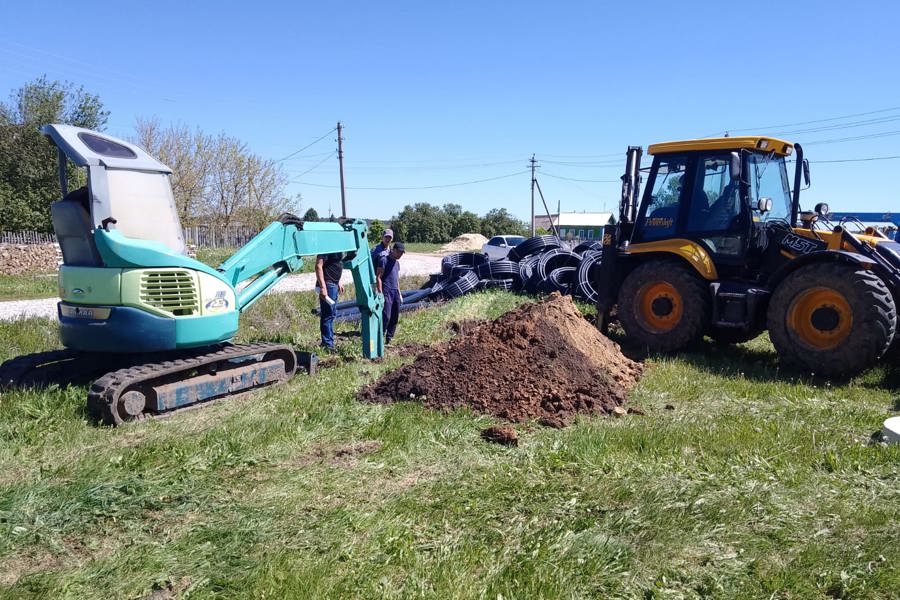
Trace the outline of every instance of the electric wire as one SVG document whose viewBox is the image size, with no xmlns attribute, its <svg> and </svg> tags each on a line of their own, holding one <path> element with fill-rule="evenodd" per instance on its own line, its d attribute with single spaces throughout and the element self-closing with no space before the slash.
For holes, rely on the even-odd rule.
<svg viewBox="0 0 900 600">
<path fill-rule="evenodd" d="M 336 130 L 336 127 L 331 129 L 323 135 L 312 142 L 303 147 L 298 150 L 293 152 L 282 158 L 275 161 L 276 162 L 283 162 L 296 155 L 300 153 L 324 139 Z"/>
<path fill-rule="evenodd" d="M 400 187 L 379 187 L 357 186 L 346 186 L 345 189 L 375 191 L 392 191 L 421 190 L 445 188 L 457 187 L 482 183 L 504 179 L 524 174 L 529 172 L 529 170 L 522 170 L 516 172 L 494 177 L 468 181 L 446 184 L 426 186 Z M 295 182 L 301 185 L 335 189 L 340 186 L 303 182 Z"/>
</svg>

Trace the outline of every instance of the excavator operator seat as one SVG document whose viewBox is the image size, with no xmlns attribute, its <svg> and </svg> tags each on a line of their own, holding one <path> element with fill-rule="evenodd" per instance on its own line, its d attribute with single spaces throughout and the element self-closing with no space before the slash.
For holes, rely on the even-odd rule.
<svg viewBox="0 0 900 600">
<path fill-rule="evenodd" d="M 51 204 L 51 220 L 63 255 L 64 263 L 71 266 L 102 266 L 102 262 L 93 239 L 93 229 L 88 208 L 89 192 L 85 186 L 69 193 L 61 200 Z"/>
</svg>

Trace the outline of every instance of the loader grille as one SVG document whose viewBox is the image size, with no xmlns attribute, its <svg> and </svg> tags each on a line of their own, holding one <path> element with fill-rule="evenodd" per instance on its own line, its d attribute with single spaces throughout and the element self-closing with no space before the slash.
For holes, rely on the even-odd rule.
<svg viewBox="0 0 900 600">
<path fill-rule="evenodd" d="M 163 310 L 177 316 L 187 316 L 197 314 L 199 310 L 198 292 L 194 278 L 189 271 L 173 270 L 166 271 L 146 271 L 141 275 L 140 296 L 141 302 L 153 307 Z"/>
</svg>

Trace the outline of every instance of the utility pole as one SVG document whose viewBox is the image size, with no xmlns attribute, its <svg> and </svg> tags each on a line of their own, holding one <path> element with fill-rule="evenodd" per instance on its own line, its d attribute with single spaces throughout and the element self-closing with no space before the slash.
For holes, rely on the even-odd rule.
<svg viewBox="0 0 900 600">
<path fill-rule="evenodd" d="M 531 171 L 531 237 L 535 237 L 535 198 L 534 194 L 536 181 L 535 176 L 536 162 L 534 153 L 530 159 Z"/>
<path fill-rule="evenodd" d="M 339 167 L 342 215 L 343 219 L 347 217 L 344 172 L 343 161 L 342 138 L 342 125 L 339 120 L 337 123 L 337 134 Z"/>
</svg>

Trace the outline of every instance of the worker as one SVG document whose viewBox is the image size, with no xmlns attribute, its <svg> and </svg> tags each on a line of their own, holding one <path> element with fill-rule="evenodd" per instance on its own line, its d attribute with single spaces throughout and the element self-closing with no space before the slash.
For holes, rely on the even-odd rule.
<svg viewBox="0 0 900 600">
<path fill-rule="evenodd" d="M 386 257 L 390 252 L 390 247 L 393 237 L 393 233 L 392 229 L 385 229 L 381 242 L 375 246 L 371 252 L 371 256 L 374 267 L 377 269 L 380 263 L 381 258 Z"/>
<path fill-rule="evenodd" d="M 339 296 L 345 289 L 340 281 L 343 268 L 343 253 L 339 253 L 319 254 L 316 258 L 315 269 L 320 305 L 320 321 L 321 347 L 329 352 L 334 352 L 334 328 L 335 306 Z"/>
<path fill-rule="evenodd" d="M 399 261 L 405 252 L 405 248 L 403 242 L 396 242 L 388 255 L 381 258 L 376 273 L 377 290 L 384 295 L 383 321 L 385 329 L 385 344 L 389 344 L 394 336 L 398 322 L 402 298 L 399 285 Z"/>
</svg>

